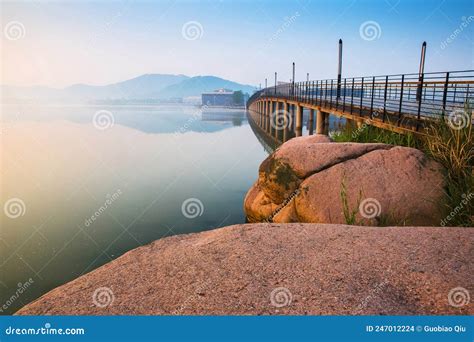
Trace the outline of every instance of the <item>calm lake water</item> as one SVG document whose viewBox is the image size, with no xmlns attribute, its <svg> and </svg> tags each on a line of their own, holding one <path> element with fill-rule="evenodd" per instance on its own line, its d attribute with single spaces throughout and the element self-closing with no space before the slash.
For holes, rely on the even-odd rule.
<svg viewBox="0 0 474 342">
<path fill-rule="evenodd" d="M 202 231 L 244 222 L 243 201 L 245 194 L 257 177 L 259 164 L 271 151 L 261 137 L 257 137 L 248 122 L 245 111 L 216 110 L 202 113 L 198 108 L 190 106 L 33 106 L 3 105 L 2 110 L 0 175 L 1 179 L 0 278 L 0 314 L 9 314 L 48 291 L 98 267 L 131 249 L 169 235 Z"/>
</svg>

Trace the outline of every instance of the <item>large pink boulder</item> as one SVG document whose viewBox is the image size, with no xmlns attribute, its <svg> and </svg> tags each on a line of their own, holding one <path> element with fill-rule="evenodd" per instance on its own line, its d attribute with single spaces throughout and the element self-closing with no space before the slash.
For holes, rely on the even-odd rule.
<svg viewBox="0 0 474 342">
<path fill-rule="evenodd" d="M 135 249 L 91 272 L 53 290 L 18 311 L 18 315 L 436 315 L 474 315 L 474 302 L 468 300 L 474 289 L 474 265 L 472 261 L 472 247 L 474 243 L 474 229 L 451 227 L 371 227 L 319 224 L 265 224 L 236 225 L 200 233 L 179 235 L 165 238 Z"/>
<path fill-rule="evenodd" d="M 265 221 L 284 222 L 343 223 L 372 225 L 440 225 L 443 215 L 442 207 L 445 183 L 441 166 L 416 149 L 382 144 L 337 143 L 327 142 L 311 137 L 303 137 L 293 139 L 284 144 L 265 160 L 260 166 L 258 180 L 250 190 L 245 199 L 244 208 L 249 222 L 261 222 Z"/>
</svg>

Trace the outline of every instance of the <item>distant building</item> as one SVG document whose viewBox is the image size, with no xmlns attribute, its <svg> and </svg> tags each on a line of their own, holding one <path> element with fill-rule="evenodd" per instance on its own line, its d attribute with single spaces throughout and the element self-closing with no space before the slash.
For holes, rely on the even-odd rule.
<svg viewBox="0 0 474 342">
<path fill-rule="evenodd" d="M 234 91 L 227 89 L 222 88 L 212 92 L 202 93 L 202 105 L 213 106 L 220 106 L 229 107 L 234 105 Z"/>
<path fill-rule="evenodd" d="M 201 100 L 202 98 L 202 104 L 211 107 L 244 107 L 249 97 L 247 93 L 243 94 L 242 91 L 235 91 L 227 89 L 222 88 L 216 90 L 212 92 L 202 93 Z"/>
</svg>

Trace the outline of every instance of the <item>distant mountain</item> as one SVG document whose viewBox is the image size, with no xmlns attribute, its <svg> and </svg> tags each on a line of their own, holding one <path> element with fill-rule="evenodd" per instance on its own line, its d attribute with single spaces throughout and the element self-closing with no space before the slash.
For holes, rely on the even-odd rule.
<svg viewBox="0 0 474 342">
<path fill-rule="evenodd" d="M 185 80 L 189 79 L 189 77 L 184 75 L 153 74 L 152 74 L 147 74 L 128 80 L 106 86 L 106 88 L 112 90 L 114 93 L 114 98 L 135 99 L 148 98 L 150 93 L 159 91 L 171 85 L 177 84 Z"/>
<path fill-rule="evenodd" d="M 85 102 L 123 100 L 163 100 L 175 98 L 180 98 L 192 96 L 199 96 L 203 92 L 211 91 L 220 88 L 224 88 L 251 93 L 255 90 L 255 87 L 244 85 L 217 77 L 213 76 L 202 76 L 190 77 L 183 75 L 155 74 L 147 74 L 128 80 L 108 85 L 100 86 L 95 86 L 84 84 L 77 84 L 61 89 L 38 86 L 30 87 L 22 87 L 2 86 L 1 89 L 3 101 L 19 100 L 46 101 Z"/>
<path fill-rule="evenodd" d="M 188 79 L 176 84 L 171 85 L 156 93 L 152 97 L 164 98 L 164 99 L 168 98 L 183 97 L 196 96 L 200 95 L 204 92 L 207 92 L 222 88 L 230 89 L 235 91 L 240 90 L 245 93 L 253 93 L 256 89 L 255 87 L 248 85 L 244 85 L 217 77 L 213 76 L 197 76 Z"/>
</svg>

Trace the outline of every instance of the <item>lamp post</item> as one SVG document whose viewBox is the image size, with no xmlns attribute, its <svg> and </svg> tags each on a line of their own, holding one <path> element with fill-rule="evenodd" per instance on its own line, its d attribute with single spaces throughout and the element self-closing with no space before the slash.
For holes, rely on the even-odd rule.
<svg viewBox="0 0 474 342">
<path fill-rule="evenodd" d="M 293 74 L 292 79 L 292 95 L 294 98 L 295 90 L 295 62 L 293 62 L 292 65 L 292 76 Z"/>
<path fill-rule="evenodd" d="M 342 68 L 342 52 L 343 44 L 342 39 L 339 39 L 339 47 L 338 66 L 337 87 L 337 98 L 340 98 L 341 86 Z"/>
<path fill-rule="evenodd" d="M 427 45 L 425 40 L 422 45 L 420 61 L 419 70 L 419 77 L 417 91 L 417 98 L 416 96 L 417 101 L 421 101 L 423 84 L 424 73 L 424 69 L 426 52 L 426 47 Z"/>
<path fill-rule="evenodd" d="M 275 88 L 274 89 L 275 91 L 274 92 L 276 96 L 277 81 L 277 73 L 276 71 L 274 75 L 275 77 Z"/>
</svg>

